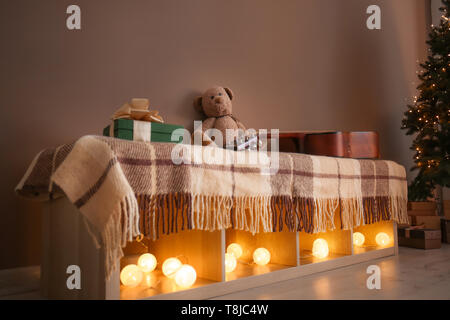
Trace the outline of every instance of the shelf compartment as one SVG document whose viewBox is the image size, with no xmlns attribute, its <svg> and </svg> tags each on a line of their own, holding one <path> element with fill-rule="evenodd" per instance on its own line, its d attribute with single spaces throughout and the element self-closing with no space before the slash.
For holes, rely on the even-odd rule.
<svg viewBox="0 0 450 320">
<path fill-rule="evenodd" d="M 132 263 L 136 264 L 140 254 L 148 252 L 154 255 L 157 260 L 157 268 L 149 274 L 151 278 L 147 281 L 143 281 L 142 285 L 132 288 L 121 285 L 121 299 L 139 299 L 151 297 L 156 295 L 176 292 L 187 289 L 182 289 L 177 287 L 174 280 L 168 278 L 163 275 L 161 270 L 163 262 L 168 258 L 173 257 L 177 257 L 182 263 L 191 265 L 196 270 L 197 278 L 195 284 L 190 288 L 197 288 L 201 286 L 223 281 L 224 279 L 224 253 L 223 239 L 224 231 L 208 232 L 210 231 L 189 230 L 167 235 L 162 235 L 158 240 L 154 241 L 144 238 L 140 244 L 136 241 L 130 242 L 124 250 L 125 255 L 121 260 L 120 265 L 121 269 L 126 265 Z"/>
<path fill-rule="evenodd" d="M 387 222 L 359 227 L 353 231 L 364 232 L 369 246 L 373 238 L 369 235 L 384 231 L 393 239 L 391 246 L 374 250 L 370 247 L 362 248 L 360 254 L 351 254 L 353 248 L 351 231 L 336 230 L 314 235 L 287 231 L 252 235 L 247 232 L 230 230 L 213 232 L 203 231 L 185 231 L 170 235 L 163 235 L 158 241 L 142 240 L 148 249 L 140 243 L 132 242 L 124 249 L 125 257 L 118 261 L 109 279 L 105 279 L 105 250 L 96 248 L 77 208 L 64 197 L 50 201 L 45 207 L 43 223 L 43 257 L 41 269 L 41 291 L 43 296 L 53 299 L 205 299 L 238 291 L 333 269 L 398 254 L 396 223 Z M 150 287 L 144 284 L 134 288 L 121 287 L 119 278 L 121 262 L 122 267 L 140 255 L 148 251 L 155 255 L 159 263 L 150 280 Z M 160 269 L 164 259 L 172 256 L 178 256 L 182 262 L 191 264 L 197 271 L 197 282 L 189 289 L 179 290 L 171 280 L 162 275 Z M 225 276 L 224 259 L 226 244 L 239 241 L 246 251 L 243 257 L 245 263 L 239 264 L 235 272 Z M 69 290 L 66 285 L 67 275 L 65 271 L 69 264 L 79 265 L 82 270 L 90 270 L 83 273 L 81 280 L 82 290 Z M 312 243 L 318 236 L 327 240 L 330 248 L 330 255 L 325 259 L 316 259 L 311 256 Z M 266 247 L 272 254 L 272 261 L 267 265 L 262 267 L 252 264 L 252 251 L 258 247 Z M 334 223 L 338 228 L 341 223 Z"/>
<path fill-rule="evenodd" d="M 376 223 L 357 227 L 353 228 L 353 232 L 359 232 L 363 234 L 365 238 L 364 245 L 360 246 L 353 245 L 353 254 L 359 254 L 371 251 L 394 247 L 396 238 L 394 232 L 394 222 L 390 221 Z M 375 237 L 380 232 L 384 232 L 388 235 L 390 239 L 390 243 L 385 246 L 379 246 L 376 242 Z"/>
<path fill-rule="evenodd" d="M 353 254 L 352 253 L 351 242 L 351 231 L 347 230 L 337 230 L 335 231 L 329 231 L 325 233 L 310 234 L 303 232 L 299 232 L 299 240 L 300 246 L 299 250 L 300 258 L 300 265 L 303 265 L 320 262 L 327 261 Z M 312 255 L 312 249 L 314 241 L 319 238 L 321 238 L 327 241 L 329 252 L 328 256 L 324 258 L 317 258 Z"/>
<path fill-rule="evenodd" d="M 226 274 L 226 280 L 228 281 L 250 276 L 263 274 L 299 265 L 298 264 L 297 233 L 288 231 L 264 233 L 260 233 L 253 235 L 249 232 L 229 229 L 225 233 L 225 248 L 232 243 L 237 243 L 242 246 L 243 252 L 242 256 L 238 260 L 237 268 L 232 272 Z M 253 263 L 253 254 L 254 250 L 261 247 L 265 247 L 270 253 L 271 257 L 270 263 L 264 266 L 260 266 Z"/>
<path fill-rule="evenodd" d="M 304 265 L 332 260 L 349 255 L 352 255 L 352 235 L 351 230 L 340 230 L 341 223 L 339 211 L 341 209 L 338 207 L 334 216 L 334 223 L 335 229 L 324 232 L 314 234 L 310 234 L 305 232 L 299 232 L 299 255 L 300 265 Z M 327 242 L 329 250 L 328 256 L 324 258 L 318 258 L 312 255 L 312 250 L 314 241 L 319 238 L 322 238 Z"/>
</svg>

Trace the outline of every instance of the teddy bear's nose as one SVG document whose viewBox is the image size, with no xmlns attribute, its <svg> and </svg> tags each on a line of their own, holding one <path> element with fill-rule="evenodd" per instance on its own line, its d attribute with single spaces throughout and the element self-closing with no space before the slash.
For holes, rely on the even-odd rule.
<svg viewBox="0 0 450 320">
<path fill-rule="evenodd" d="M 222 97 L 216 97 L 214 101 L 215 101 L 216 104 L 222 103 L 223 101 Z"/>
</svg>

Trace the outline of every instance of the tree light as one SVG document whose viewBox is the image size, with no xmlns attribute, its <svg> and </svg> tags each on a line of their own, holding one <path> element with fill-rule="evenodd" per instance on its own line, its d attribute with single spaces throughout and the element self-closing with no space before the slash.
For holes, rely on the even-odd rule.
<svg viewBox="0 0 450 320">
<path fill-rule="evenodd" d="M 362 246 L 364 244 L 365 240 L 365 238 L 363 234 L 359 232 L 355 232 L 354 234 L 353 232 L 353 244 L 357 246 Z"/>
<path fill-rule="evenodd" d="M 138 266 L 141 268 L 142 272 L 147 273 L 151 272 L 156 268 L 157 262 L 156 258 L 153 254 L 147 253 L 145 253 L 140 256 L 138 260 Z"/>
<path fill-rule="evenodd" d="M 120 279 L 123 285 L 129 287 L 135 287 L 139 285 L 142 281 L 143 277 L 143 274 L 141 270 L 137 265 L 133 264 L 129 264 L 123 268 L 120 274 Z"/>
<path fill-rule="evenodd" d="M 225 256 L 225 270 L 227 273 L 232 272 L 234 271 L 237 265 L 237 261 L 235 256 L 231 253 L 226 253 Z"/>
<path fill-rule="evenodd" d="M 196 279 L 196 272 L 194 268 L 191 266 L 186 264 L 180 267 L 175 275 L 175 282 L 179 287 L 184 288 L 188 288 L 192 286 L 195 283 Z"/>
<path fill-rule="evenodd" d="M 256 264 L 263 266 L 269 263 L 270 261 L 271 256 L 269 251 L 267 249 L 263 248 L 258 248 L 254 251 L 253 255 L 253 259 Z"/>
<path fill-rule="evenodd" d="M 165 260 L 162 266 L 162 271 L 165 276 L 172 279 L 175 277 L 176 273 L 182 266 L 182 264 L 180 260 L 176 258 L 169 258 Z"/>
<path fill-rule="evenodd" d="M 321 238 L 318 238 L 313 242 L 312 255 L 318 258 L 324 258 L 328 256 L 329 252 L 327 241 Z"/>
<path fill-rule="evenodd" d="M 390 242 L 390 238 L 386 233 L 382 232 L 381 232 L 377 234 L 375 239 L 377 244 L 380 246 L 385 246 L 389 244 Z"/>
<path fill-rule="evenodd" d="M 238 259 L 242 256 L 243 252 L 242 248 L 239 244 L 235 243 L 231 243 L 227 248 L 227 253 L 234 255 L 236 259 Z"/>
</svg>

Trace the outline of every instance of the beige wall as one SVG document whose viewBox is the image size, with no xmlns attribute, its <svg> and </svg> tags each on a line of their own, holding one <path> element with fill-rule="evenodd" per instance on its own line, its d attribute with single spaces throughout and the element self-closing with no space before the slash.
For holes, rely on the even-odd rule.
<svg viewBox="0 0 450 320">
<path fill-rule="evenodd" d="M 1 109 L 0 144 L 2 148 L 0 194 L 1 213 L 0 252 L 0 268 L 39 263 L 40 217 L 38 205 L 17 199 L 13 190 L 35 154 L 43 148 L 68 142 L 86 134 L 100 134 L 111 113 L 131 97 L 148 97 L 169 123 L 179 123 L 191 128 L 193 120 L 199 117 L 192 109 L 192 99 L 201 91 L 215 84 L 227 85 L 235 91 L 234 112 L 248 127 L 293 130 L 339 129 L 344 130 L 376 130 L 380 132 L 382 156 L 409 166 L 411 155 L 408 149 L 410 141 L 399 128 L 406 101 L 415 93 L 417 60 L 425 57 L 426 25 L 430 23 L 429 1 L 423 0 L 302 0 L 155 0 L 151 1 L 73 0 L 6 0 L 0 2 L 0 97 Z M 70 4 L 80 4 L 82 11 L 82 31 L 68 31 L 65 27 L 65 9 Z M 366 9 L 369 4 L 379 4 L 382 10 L 382 31 L 370 31 L 365 27 Z"/>
</svg>

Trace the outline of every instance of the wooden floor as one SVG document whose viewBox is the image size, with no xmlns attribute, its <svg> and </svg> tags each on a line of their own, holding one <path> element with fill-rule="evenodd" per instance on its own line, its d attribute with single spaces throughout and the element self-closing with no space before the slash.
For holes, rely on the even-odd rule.
<svg viewBox="0 0 450 320">
<path fill-rule="evenodd" d="M 325 272 L 287 281 L 279 282 L 273 284 L 220 296 L 214 299 L 450 299 L 450 245 L 444 243 L 441 249 L 427 251 L 423 250 L 400 247 L 398 257 L 390 257 Z M 0 299 L 41 299 L 38 289 L 39 283 L 39 266 L 6 270 L 0 270 Z M 367 290 L 366 285 L 367 276 L 366 271 L 368 265 L 377 264 L 381 269 L 381 290 Z"/>
</svg>

